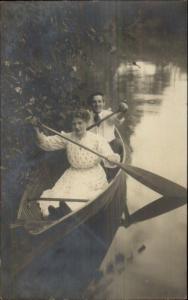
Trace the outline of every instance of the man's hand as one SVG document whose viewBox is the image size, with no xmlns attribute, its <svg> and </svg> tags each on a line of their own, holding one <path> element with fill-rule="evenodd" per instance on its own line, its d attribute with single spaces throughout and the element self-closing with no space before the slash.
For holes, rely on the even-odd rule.
<svg viewBox="0 0 188 300">
<path fill-rule="evenodd" d="M 119 107 L 119 111 L 123 113 L 124 113 L 128 110 L 128 106 L 126 102 L 120 102 Z"/>
</svg>

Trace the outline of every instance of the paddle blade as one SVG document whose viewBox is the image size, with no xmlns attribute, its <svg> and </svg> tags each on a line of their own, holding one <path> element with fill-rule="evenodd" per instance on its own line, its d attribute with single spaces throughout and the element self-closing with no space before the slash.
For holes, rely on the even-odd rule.
<svg viewBox="0 0 188 300">
<path fill-rule="evenodd" d="M 144 170 L 140 168 L 128 165 L 121 164 L 122 170 L 123 168 L 126 172 L 128 174 L 146 186 L 158 193 L 165 196 L 182 198 L 186 198 L 187 192 L 185 188 L 180 185 L 173 182 L 163 177 L 146 170 Z"/>
<path fill-rule="evenodd" d="M 164 196 L 143 207 L 135 212 L 129 216 L 129 225 L 142 221 L 144 221 L 158 216 L 163 214 L 180 207 L 186 204 L 187 202 L 186 197 L 170 197 Z"/>
</svg>

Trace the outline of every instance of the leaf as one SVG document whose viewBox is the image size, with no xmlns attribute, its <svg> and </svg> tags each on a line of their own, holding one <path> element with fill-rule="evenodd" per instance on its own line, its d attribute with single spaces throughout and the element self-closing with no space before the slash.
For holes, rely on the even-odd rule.
<svg viewBox="0 0 188 300">
<path fill-rule="evenodd" d="M 22 94 L 22 88 L 20 87 L 16 87 L 15 90 L 17 93 Z"/>
<path fill-rule="evenodd" d="M 27 117 L 23 120 L 28 121 L 34 117 L 32 115 Z"/>
<path fill-rule="evenodd" d="M 33 114 L 32 110 L 29 108 L 27 108 L 26 111 L 32 114 Z"/>
</svg>

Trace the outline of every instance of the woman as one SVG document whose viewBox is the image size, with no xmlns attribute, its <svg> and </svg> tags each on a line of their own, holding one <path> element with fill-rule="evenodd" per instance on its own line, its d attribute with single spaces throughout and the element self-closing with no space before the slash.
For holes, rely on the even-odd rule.
<svg viewBox="0 0 188 300">
<path fill-rule="evenodd" d="M 52 151 L 66 148 L 68 160 L 70 164 L 70 166 L 60 178 L 51 190 L 44 191 L 41 197 L 50 198 L 83 199 L 88 200 L 94 198 L 102 192 L 106 188 L 108 184 L 105 172 L 100 163 L 101 162 L 101 158 L 77 145 L 76 145 L 57 135 L 51 136 L 46 136 L 35 127 L 37 134 L 38 144 L 41 149 L 48 151 Z M 91 116 L 87 110 L 80 110 L 73 113 L 72 120 L 72 132 L 69 133 L 61 132 L 64 136 L 69 138 L 82 145 L 84 145 L 93 150 L 106 156 L 109 161 L 105 160 L 104 163 L 106 167 L 113 167 L 113 164 L 108 161 L 119 162 L 120 158 L 119 155 L 114 153 L 109 145 L 104 138 L 86 130 Z M 44 214 L 47 214 L 47 209 L 49 204 L 41 201 L 40 205 Z M 74 203 L 68 202 L 67 204 L 73 209 L 80 207 L 80 203 Z M 53 206 L 59 206 L 59 201 L 53 202 Z"/>
</svg>

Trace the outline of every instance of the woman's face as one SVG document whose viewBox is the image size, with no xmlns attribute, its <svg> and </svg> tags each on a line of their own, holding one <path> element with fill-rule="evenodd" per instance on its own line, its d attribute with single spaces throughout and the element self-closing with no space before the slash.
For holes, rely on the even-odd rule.
<svg viewBox="0 0 188 300">
<path fill-rule="evenodd" d="M 88 124 L 87 122 L 80 118 L 77 117 L 73 119 L 72 124 L 72 129 L 76 136 L 80 138 L 83 137 L 86 132 L 86 131 Z"/>
</svg>

